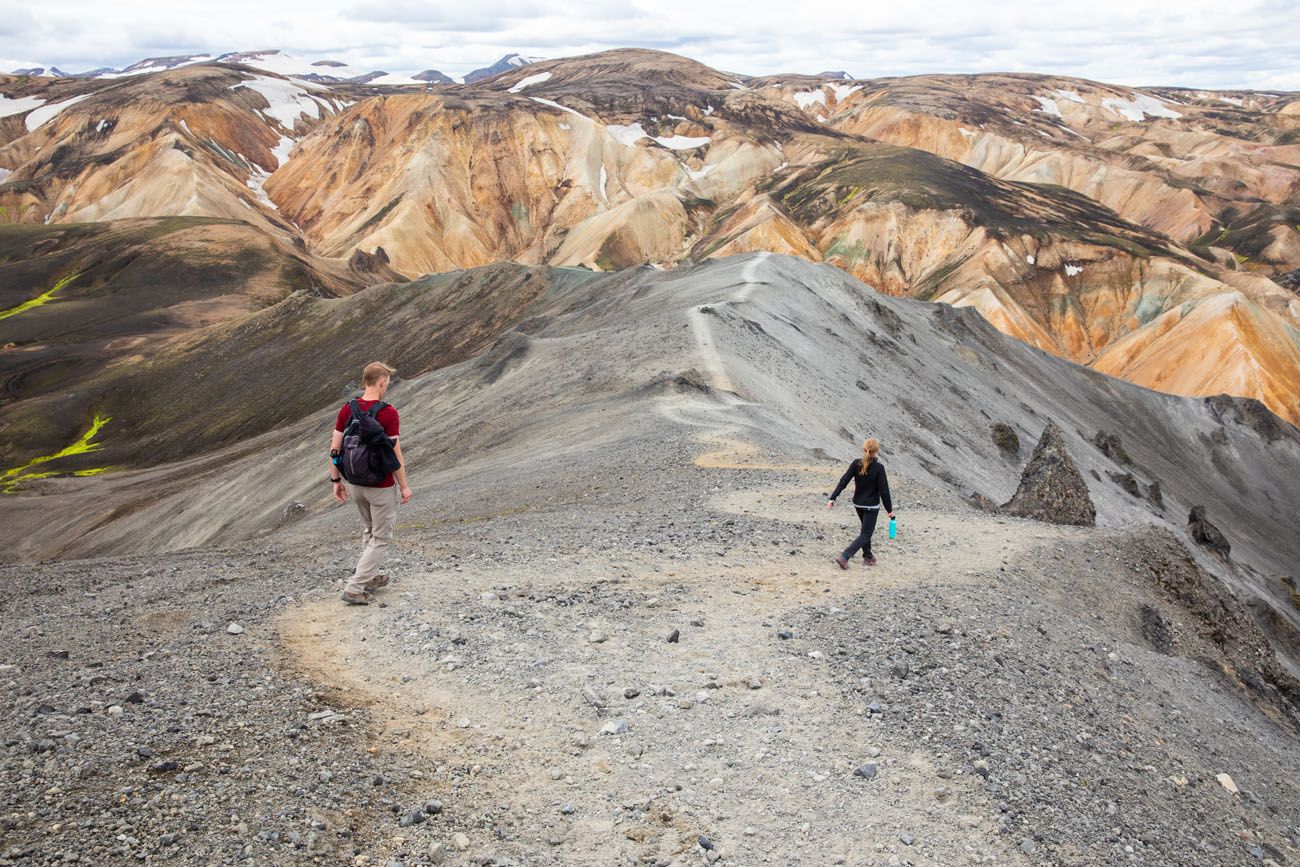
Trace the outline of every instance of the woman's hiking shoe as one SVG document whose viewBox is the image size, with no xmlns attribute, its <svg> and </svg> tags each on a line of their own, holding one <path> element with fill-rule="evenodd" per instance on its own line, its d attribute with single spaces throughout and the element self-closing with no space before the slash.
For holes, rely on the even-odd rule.
<svg viewBox="0 0 1300 867">
<path fill-rule="evenodd" d="M 874 557 L 864 558 L 863 565 L 867 567 L 873 567 L 877 565 L 877 559 L 873 556 Z"/>
<path fill-rule="evenodd" d="M 371 603 L 373 597 L 369 592 L 365 592 L 358 594 L 344 592 L 341 597 L 345 603 L 353 605 L 367 605 Z"/>
<path fill-rule="evenodd" d="M 366 590 L 369 591 L 387 586 L 389 583 L 389 578 L 385 575 L 379 575 L 369 581 L 364 585 Z"/>
<path fill-rule="evenodd" d="M 841 569 L 846 570 L 850 567 L 847 560 L 841 556 L 837 556 L 835 559 L 835 562 Z"/>
</svg>

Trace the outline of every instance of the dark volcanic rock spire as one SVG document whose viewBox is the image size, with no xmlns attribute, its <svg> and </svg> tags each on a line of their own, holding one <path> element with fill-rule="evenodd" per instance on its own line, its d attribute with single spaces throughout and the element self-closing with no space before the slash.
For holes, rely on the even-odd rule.
<svg viewBox="0 0 1300 867">
<path fill-rule="evenodd" d="M 1054 422 L 1049 420 L 1022 475 L 1020 484 L 1014 496 L 1002 507 L 1007 513 L 1052 523 L 1086 526 L 1095 526 L 1096 511 L 1085 481 L 1068 453 L 1061 431 Z"/>
</svg>

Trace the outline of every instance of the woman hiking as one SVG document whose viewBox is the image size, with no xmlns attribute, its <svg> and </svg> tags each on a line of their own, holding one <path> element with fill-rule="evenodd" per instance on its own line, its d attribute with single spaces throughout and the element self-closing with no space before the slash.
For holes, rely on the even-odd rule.
<svg viewBox="0 0 1300 867">
<path fill-rule="evenodd" d="M 875 566 L 877 562 L 871 551 L 871 542 L 882 503 L 890 519 L 894 517 L 886 472 L 878 457 L 881 448 L 879 440 L 873 437 L 864 441 L 862 458 L 852 461 L 830 497 L 827 509 L 833 508 L 836 499 L 853 478 L 855 488 L 853 502 L 861 523 L 860 535 L 834 560 L 841 569 L 848 569 L 850 559 L 861 549 L 865 566 Z"/>
</svg>

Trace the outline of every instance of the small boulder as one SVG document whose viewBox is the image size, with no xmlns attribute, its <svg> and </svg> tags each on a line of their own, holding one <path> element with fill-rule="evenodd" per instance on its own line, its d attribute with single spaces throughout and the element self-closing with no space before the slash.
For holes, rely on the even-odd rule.
<svg viewBox="0 0 1300 867">
<path fill-rule="evenodd" d="M 1108 474 L 1112 481 L 1116 483 L 1122 489 L 1131 496 L 1137 498 L 1141 495 L 1139 483 L 1134 475 L 1128 472 L 1124 473 L 1117 473 L 1109 472 Z"/>
<path fill-rule="evenodd" d="M 1014 496 L 1002 508 L 1009 514 L 1051 523 L 1082 526 L 1095 526 L 1096 510 L 1089 493 L 1087 485 L 1067 451 L 1062 433 L 1054 422 L 1049 421 L 1022 475 L 1020 484 Z"/>
<path fill-rule="evenodd" d="M 1210 522 L 1206 516 L 1205 506 L 1194 506 L 1191 510 L 1188 521 L 1188 530 L 1193 540 L 1199 544 L 1226 559 L 1230 556 L 1230 544 L 1219 528 Z"/>
<path fill-rule="evenodd" d="M 1161 485 L 1158 480 L 1153 480 L 1147 490 L 1146 497 L 1149 502 L 1159 510 L 1164 511 L 1164 503 Z"/>
<path fill-rule="evenodd" d="M 307 507 L 304 503 L 295 500 L 288 503 L 283 510 L 281 518 L 282 522 L 287 522 L 296 520 L 304 516 L 308 511 Z"/>
<path fill-rule="evenodd" d="M 1100 451 L 1116 463 L 1123 465 L 1132 465 L 1132 460 L 1123 447 L 1119 435 L 1099 430 L 1093 439 L 1094 443 Z"/>
<path fill-rule="evenodd" d="M 1017 432 L 1007 423 L 999 422 L 991 425 L 991 434 L 994 443 L 1006 458 L 1018 458 L 1020 454 L 1020 442 Z"/>
</svg>

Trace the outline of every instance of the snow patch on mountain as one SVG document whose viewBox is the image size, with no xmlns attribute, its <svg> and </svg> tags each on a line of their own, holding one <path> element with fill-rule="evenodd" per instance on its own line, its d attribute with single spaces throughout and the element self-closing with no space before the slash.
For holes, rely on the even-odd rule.
<svg viewBox="0 0 1300 867">
<path fill-rule="evenodd" d="M 279 209 L 264 191 L 264 184 L 271 174 L 252 161 L 245 158 L 242 153 L 237 155 L 249 166 L 249 176 L 246 180 L 246 184 L 254 193 L 257 197 L 259 202 L 273 210 Z"/>
<path fill-rule="evenodd" d="M 607 132 L 623 145 L 630 146 L 635 144 L 642 139 L 648 137 L 640 122 L 629 125 L 607 125 L 605 128 Z"/>
<path fill-rule="evenodd" d="M 1086 100 L 1076 91 L 1057 89 L 1054 93 L 1058 99 L 1081 104 L 1086 104 Z"/>
<path fill-rule="evenodd" d="M 826 105 L 825 91 L 820 88 L 816 90 L 803 92 L 797 92 L 793 94 L 793 98 L 796 103 L 801 109 L 805 109 L 809 106 L 815 103 L 819 103 L 824 106 Z"/>
<path fill-rule="evenodd" d="M 297 140 L 290 137 L 282 135 L 278 143 L 271 151 L 276 158 L 277 162 L 277 169 L 284 166 L 289 159 L 291 149 L 295 145 Z"/>
<path fill-rule="evenodd" d="M 675 150 L 684 150 L 697 148 L 709 144 L 712 138 L 708 136 L 698 137 L 692 137 L 677 135 L 666 137 L 655 137 L 654 140 L 665 147 Z"/>
<path fill-rule="evenodd" d="M 534 101 L 563 111 L 585 119 L 589 119 L 584 115 L 573 109 L 548 99 L 536 97 L 529 97 Z"/>
<path fill-rule="evenodd" d="M 862 89 L 862 85 L 832 85 L 831 87 L 837 102 L 842 102 L 850 96 Z"/>
<path fill-rule="evenodd" d="M 255 76 L 254 78 L 231 86 L 231 90 L 246 87 L 260 94 L 268 103 L 268 108 L 263 110 L 263 114 L 275 119 L 287 130 L 292 130 L 300 115 L 309 113 L 318 118 L 323 116 L 323 106 L 307 92 L 306 87 L 314 87 L 308 82 L 282 79 L 265 76 Z"/>
<path fill-rule="evenodd" d="M 1032 97 L 1040 103 L 1040 108 L 1034 111 L 1040 111 L 1059 118 L 1063 116 L 1055 99 L 1036 95 Z"/>
<path fill-rule="evenodd" d="M 1146 94 L 1135 92 L 1129 100 L 1114 98 L 1103 100 L 1102 106 L 1116 112 L 1131 121 L 1140 122 L 1145 120 L 1147 116 L 1158 118 L 1168 118 L 1175 119 L 1183 116 L 1179 113 L 1171 110 L 1160 101 Z"/>
<path fill-rule="evenodd" d="M 83 94 L 55 104 L 42 106 L 31 111 L 26 118 L 26 126 L 29 131 L 34 131 L 45 123 L 52 119 L 69 106 L 86 99 L 91 94 Z"/>
<path fill-rule="evenodd" d="M 0 93 L 0 117 L 5 117 L 23 113 L 42 106 L 45 102 L 44 98 L 30 96 L 11 98 Z"/>
<path fill-rule="evenodd" d="M 522 79 L 509 89 L 509 93 L 518 93 L 529 86 L 547 81 L 553 76 L 549 70 L 538 74 L 528 76 Z"/>
</svg>

